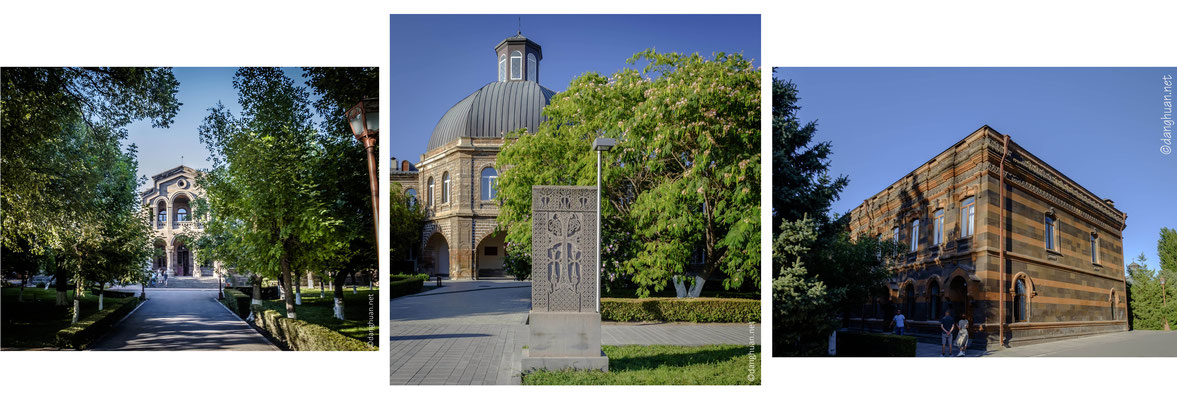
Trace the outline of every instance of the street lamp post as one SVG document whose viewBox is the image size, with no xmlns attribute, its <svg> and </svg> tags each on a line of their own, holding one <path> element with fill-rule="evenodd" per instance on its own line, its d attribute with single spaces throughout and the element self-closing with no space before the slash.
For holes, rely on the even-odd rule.
<svg viewBox="0 0 1177 400">
<path fill-rule="evenodd" d="M 379 125 L 379 103 L 377 98 L 368 98 L 361 101 L 346 112 L 347 121 L 355 137 L 365 148 L 367 156 L 375 231 L 378 239 L 379 217 L 378 219 L 379 176 L 377 168 L 377 152 Z"/>
<path fill-rule="evenodd" d="M 1167 295 L 1165 286 L 1166 284 L 1166 280 L 1164 276 L 1160 276 L 1160 281 L 1162 288 L 1163 303 L 1162 308 L 1162 315 L 1165 321 L 1164 328 L 1162 328 L 1166 331 L 1170 331 L 1170 327 L 1169 322 L 1165 313 L 1167 309 Z"/>
<path fill-rule="evenodd" d="M 601 200 L 601 152 L 609 150 L 616 145 L 616 140 L 612 138 L 596 138 L 593 143 L 593 150 L 597 152 L 597 171 L 596 175 L 597 179 L 597 222 L 596 227 L 597 261 L 597 277 L 598 281 L 596 285 L 596 312 L 600 314 L 600 296 L 602 259 L 601 258 L 601 208 L 600 204 Z"/>
</svg>

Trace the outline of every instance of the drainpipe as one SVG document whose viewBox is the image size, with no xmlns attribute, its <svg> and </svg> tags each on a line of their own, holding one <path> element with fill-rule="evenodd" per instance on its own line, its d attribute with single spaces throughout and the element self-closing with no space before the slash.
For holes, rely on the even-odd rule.
<svg viewBox="0 0 1177 400">
<path fill-rule="evenodd" d="M 1003 144 L 1003 152 L 1000 164 L 1000 173 L 999 224 L 999 231 L 998 236 L 1000 243 L 999 264 L 1000 262 L 999 273 L 999 346 L 1005 346 L 1005 308 L 1006 282 L 1005 277 L 1006 261 L 1005 214 L 1004 212 L 1006 200 L 1004 177 L 1004 167 L 1008 152 L 1008 148 L 1010 139 L 1010 135 L 1004 135 Z"/>
</svg>

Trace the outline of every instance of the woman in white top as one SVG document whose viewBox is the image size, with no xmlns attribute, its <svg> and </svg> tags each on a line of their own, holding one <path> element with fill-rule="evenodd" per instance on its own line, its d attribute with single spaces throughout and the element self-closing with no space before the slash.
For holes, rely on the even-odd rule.
<svg viewBox="0 0 1177 400">
<path fill-rule="evenodd" d="M 957 329 L 958 333 L 956 341 L 956 345 L 960 350 L 957 356 L 964 356 L 966 347 L 967 347 L 969 339 L 968 327 L 969 323 L 967 319 L 962 317 L 957 321 Z"/>
</svg>

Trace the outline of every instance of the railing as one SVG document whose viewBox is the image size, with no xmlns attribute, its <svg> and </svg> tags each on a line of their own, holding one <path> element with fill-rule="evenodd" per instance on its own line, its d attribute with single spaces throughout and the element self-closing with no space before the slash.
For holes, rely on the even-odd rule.
<svg viewBox="0 0 1177 400">
<path fill-rule="evenodd" d="M 189 228 L 196 229 L 202 229 L 201 225 L 194 221 L 179 221 L 173 223 L 173 229 Z"/>
</svg>

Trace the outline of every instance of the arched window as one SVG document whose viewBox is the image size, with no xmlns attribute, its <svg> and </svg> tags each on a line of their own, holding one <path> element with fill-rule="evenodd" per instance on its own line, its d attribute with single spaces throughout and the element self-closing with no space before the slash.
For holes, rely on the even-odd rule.
<svg viewBox="0 0 1177 400">
<path fill-rule="evenodd" d="M 162 223 L 166 223 L 167 219 L 167 213 L 166 209 L 160 209 L 158 213 L 158 222 Z"/>
<path fill-rule="evenodd" d="M 507 81 L 507 61 L 505 55 L 500 55 L 498 66 L 498 81 L 503 82 Z"/>
<path fill-rule="evenodd" d="M 910 251 L 913 252 L 917 251 L 918 247 L 919 235 L 919 219 L 913 220 L 911 225 L 910 246 Z"/>
<path fill-rule="evenodd" d="M 538 81 L 537 70 L 538 67 L 535 55 L 532 53 L 528 53 L 527 58 L 527 64 L 528 62 L 527 71 L 527 80 L 531 81 L 536 82 Z"/>
<path fill-rule="evenodd" d="M 1057 251 L 1058 250 L 1057 241 L 1057 221 L 1053 213 L 1049 213 L 1045 215 L 1044 223 L 1045 227 L 1044 236 L 1045 249 Z"/>
<path fill-rule="evenodd" d="M 943 314 L 943 310 L 941 308 L 941 290 L 938 282 L 933 280 L 929 284 L 929 313 L 928 320 L 936 320 Z"/>
<path fill-rule="evenodd" d="M 1027 301 L 1025 280 L 1020 278 L 1015 283 L 1014 306 L 1014 322 L 1023 322 L 1027 321 Z"/>
<path fill-rule="evenodd" d="M 1100 264 L 1099 243 L 1099 238 L 1097 232 L 1091 232 L 1090 235 L 1090 243 L 1091 259 L 1093 264 Z"/>
<path fill-rule="evenodd" d="M 974 222 L 975 220 L 975 202 L 974 197 L 968 197 L 961 202 L 961 238 L 971 236 L 974 234 L 975 226 Z"/>
<path fill-rule="evenodd" d="M 183 208 L 181 208 L 177 210 L 177 219 L 176 217 L 177 222 L 180 222 L 187 221 L 187 210 Z"/>
<path fill-rule="evenodd" d="M 940 245 L 943 241 L 944 215 L 945 213 L 943 209 L 935 210 L 934 217 L 934 224 L 933 241 L 933 245 Z"/>
<path fill-rule="evenodd" d="M 432 177 L 429 177 L 427 185 L 427 204 L 430 206 L 434 205 L 434 182 Z"/>
<path fill-rule="evenodd" d="M 497 197 L 497 183 L 498 175 L 496 170 L 491 167 L 485 167 L 481 173 L 481 200 L 491 200 Z"/>
<path fill-rule="evenodd" d="M 406 197 L 407 205 L 411 208 L 417 205 L 417 193 L 415 189 L 409 188 L 405 193 Z"/>
<path fill-rule="evenodd" d="M 511 70 L 510 75 L 512 80 L 517 80 L 522 79 L 522 53 L 516 50 L 511 53 Z"/>
<path fill-rule="evenodd" d="M 444 172 L 442 180 L 442 192 L 441 201 L 444 205 L 450 201 L 450 177 L 448 172 Z"/>
</svg>

